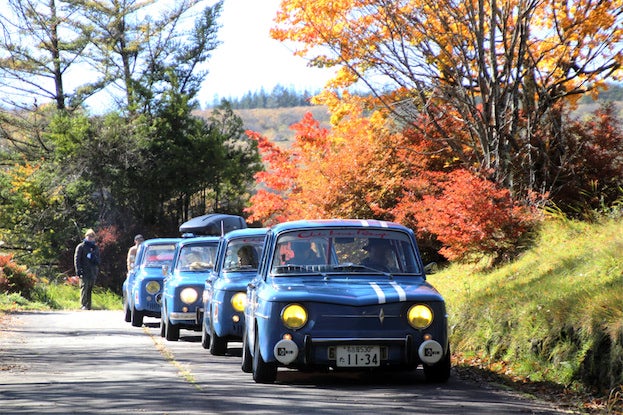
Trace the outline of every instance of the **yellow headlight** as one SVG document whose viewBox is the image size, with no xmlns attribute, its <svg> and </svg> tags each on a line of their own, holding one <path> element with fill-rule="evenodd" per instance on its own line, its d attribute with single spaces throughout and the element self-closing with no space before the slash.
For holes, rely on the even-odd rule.
<svg viewBox="0 0 623 415">
<path fill-rule="evenodd" d="M 307 312 L 303 306 L 296 304 L 290 304 L 283 309 L 281 315 L 281 319 L 285 326 L 291 329 L 298 329 L 302 327 L 306 324 L 308 316 Z"/>
<path fill-rule="evenodd" d="M 242 292 L 237 292 L 239 293 L 234 294 L 231 299 L 231 304 L 234 309 L 234 310 L 239 312 L 243 311 L 246 304 L 246 300 L 247 298 L 246 293 Z"/>
<path fill-rule="evenodd" d="M 159 282 L 155 281 L 149 281 L 146 285 L 146 290 L 149 294 L 153 295 L 157 293 L 160 289 L 160 285 Z"/>
<path fill-rule="evenodd" d="M 196 301 L 198 297 L 198 293 L 194 288 L 188 287 L 183 289 L 180 293 L 180 297 L 181 301 L 187 304 L 191 304 L 195 302 Z"/>
<path fill-rule="evenodd" d="M 425 329 L 432 323 L 433 319 L 433 312 L 428 306 L 419 304 L 411 307 L 408 312 L 408 318 L 409 324 L 413 327 L 417 329 Z"/>
</svg>

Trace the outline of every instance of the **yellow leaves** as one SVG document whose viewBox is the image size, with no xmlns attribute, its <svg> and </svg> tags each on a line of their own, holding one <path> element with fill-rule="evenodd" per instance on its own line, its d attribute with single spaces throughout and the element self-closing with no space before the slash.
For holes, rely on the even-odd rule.
<svg viewBox="0 0 623 415">
<path fill-rule="evenodd" d="M 503 68 L 528 62 L 535 65 L 536 83 L 546 88 L 556 84 L 571 89 L 574 79 L 590 83 L 598 81 L 612 63 L 623 64 L 623 0 L 607 0 L 595 2 L 589 0 L 528 2 L 517 0 L 494 2 L 487 0 L 472 0 L 460 2 L 445 0 L 417 0 L 383 3 L 373 0 L 284 0 L 275 21 L 277 25 L 271 32 L 276 39 L 298 42 L 297 54 L 309 57 L 314 64 L 341 67 L 328 87 L 343 88 L 354 84 L 358 78 L 384 65 L 390 65 L 389 76 L 398 69 L 413 82 L 418 74 L 435 74 L 435 67 L 440 81 L 452 84 L 477 79 L 479 73 L 493 73 Z M 521 40 L 516 36 L 526 36 L 527 50 L 520 50 Z"/>
</svg>

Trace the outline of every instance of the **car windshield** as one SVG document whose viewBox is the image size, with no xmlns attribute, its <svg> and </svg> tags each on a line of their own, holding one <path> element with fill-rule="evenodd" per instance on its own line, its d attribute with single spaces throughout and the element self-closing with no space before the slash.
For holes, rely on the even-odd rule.
<svg viewBox="0 0 623 415">
<path fill-rule="evenodd" d="M 176 266 L 176 270 L 181 271 L 202 271 L 204 272 L 213 268 L 217 247 L 215 243 L 210 244 L 191 244 L 185 245 L 181 248 Z"/>
<path fill-rule="evenodd" d="M 160 244 L 158 245 L 149 245 L 146 250 L 144 257 L 145 258 L 144 263 L 145 267 L 161 267 L 165 265 L 170 266 L 174 255 L 175 248 L 175 244 Z"/>
<path fill-rule="evenodd" d="M 386 273 L 421 274 L 421 267 L 416 258 L 415 248 L 408 234 L 398 231 L 385 230 L 345 228 L 341 229 L 318 229 L 285 233 L 279 236 L 273 257 L 271 270 L 273 274 L 310 273 Z"/>
<path fill-rule="evenodd" d="M 228 244 L 222 271 L 228 272 L 235 271 L 253 271 L 257 270 L 259 259 L 261 255 L 264 241 L 264 235 L 256 237 L 249 237 L 231 240 Z"/>
</svg>

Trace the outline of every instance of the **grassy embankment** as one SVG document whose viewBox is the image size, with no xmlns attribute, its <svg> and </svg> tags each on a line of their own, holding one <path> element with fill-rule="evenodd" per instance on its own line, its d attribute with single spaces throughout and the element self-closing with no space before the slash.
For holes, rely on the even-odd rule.
<svg viewBox="0 0 623 415">
<path fill-rule="evenodd" d="M 473 266 L 456 264 L 428 277 L 446 298 L 455 364 L 474 364 L 512 379 L 554 383 L 573 390 L 586 389 L 586 385 L 594 385 L 599 394 L 610 396 L 610 403 L 618 407 L 623 401 L 623 290 L 623 221 L 619 217 L 605 220 L 598 224 L 560 220 L 551 220 L 545 223 L 533 247 L 512 263 L 488 270 Z"/>
</svg>

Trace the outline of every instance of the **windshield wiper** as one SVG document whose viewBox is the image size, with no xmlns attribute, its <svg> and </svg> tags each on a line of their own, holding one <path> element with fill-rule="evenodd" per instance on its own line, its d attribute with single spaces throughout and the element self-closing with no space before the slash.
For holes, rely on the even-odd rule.
<svg viewBox="0 0 623 415">
<path fill-rule="evenodd" d="M 344 264 L 340 264 L 332 266 L 333 271 L 340 272 L 354 272 L 371 271 L 375 273 L 379 273 L 389 277 L 393 276 L 391 273 L 361 264 L 345 263 Z"/>
</svg>

